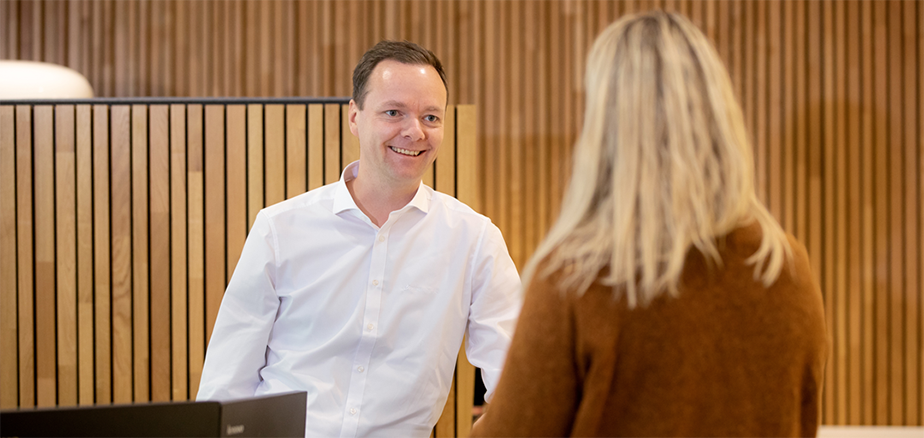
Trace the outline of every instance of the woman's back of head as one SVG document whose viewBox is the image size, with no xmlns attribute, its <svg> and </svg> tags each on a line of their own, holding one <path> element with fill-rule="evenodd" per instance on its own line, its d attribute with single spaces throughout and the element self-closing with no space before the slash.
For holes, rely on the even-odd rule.
<svg viewBox="0 0 924 438">
<path fill-rule="evenodd" d="M 720 266 L 722 262 L 714 240 L 751 221 L 757 221 L 764 232 L 760 248 L 748 261 L 755 265 L 754 276 L 768 286 L 778 277 L 790 248 L 781 228 L 755 196 L 753 156 L 740 109 L 723 63 L 704 35 L 684 17 L 659 11 L 621 19 L 604 30 L 593 45 L 587 61 L 585 122 L 575 149 L 574 168 L 558 220 L 524 272 L 524 285 L 533 277 L 563 269 L 561 289 L 581 293 L 594 281 L 603 267 L 609 267 L 603 280 L 627 295 L 630 307 L 668 292 L 675 295 L 686 255 L 694 247 Z M 535 272 L 541 262 L 543 272 Z"/>
</svg>

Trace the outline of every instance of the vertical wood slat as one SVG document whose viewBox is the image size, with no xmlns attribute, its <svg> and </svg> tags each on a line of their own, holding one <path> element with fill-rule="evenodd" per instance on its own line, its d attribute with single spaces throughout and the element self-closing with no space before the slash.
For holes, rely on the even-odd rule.
<svg viewBox="0 0 924 438">
<path fill-rule="evenodd" d="M 57 105 L 55 109 L 55 148 L 54 152 L 55 178 L 55 202 L 56 284 L 57 322 L 56 326 L 57 356 L 57 406 L 75 406 L 78 402 L 77 349 L 78 345 L 77 306 L 77 237 L 76 230 L 77 214 L 76 189 L 76 117 L 74 105 Z"/>
<path fill-rule="evenodd" d="M 781 90 L 783 86 L 781 75 L 782 66 L 780 41 L 782 33 L 780 16 L 783 3 L 771 3 L 767 5 L 768 10 L 769 56 L 768 62 L 769 74 L 769 94 L 770 98 L 768 114 L 769 140 L 767 149 L 768 155 L 768 174 L 767 178 L 768 196 L 768 207 L 775 218 L 782 223 L 782 206 L 780 182 L 782 180 L 780 171 L 781 167 L 781 155 L 782 143 L 780 138 L 782 125 L 780 112 L 783 107 L 782 94 Z"/>
<path fill-rule="evenodd" d="M 534 140 L 537 144 L 538 166 L 535 177 L 539 183 L 537 206 L 538 219 L 537 240 L 531 243 L 537 245 L 551 225 L 552 206 L 555 191 L 552 179 L 546 177 L 550 172 L 550 144 L 554 141 L 550 137 L 550 118 L 549 111 L 540 111 L 536 116 L 536 125 L 538 130 L 535 134 Z M 541 49 L 548 44 L 549 34 L 547 30 L 549 26 L 550 6 L 547 2 L 543 2 L 540 9 L 538 27 L 541 31 L 540 46 L 537 50 L 541 67 L 537 69 L 538 77 L 537 89 L 543 90 L 551 88 L 551 56 L 545 51 Z M 539 108 L 550 108 L 548 93 L 539 93 L 536 104 Z M 609 21 L 613 20 L 611 14 Z"/>
<path fill-rule="evenodd" d="M 117 403 L 127 403 L 133 401 L 133 368 L 132 345 L 133 336 L 132 313 L 132 295 L 131 200 L 131 134 L 130 107 L 123 105 L 110 107 L 110 127 L 111 235 L 112 305 L 111 314 L 113 401 Z"/>
<path fill-rule="evenodd" d="M 171 250 L 170 258 L 171 266 L 171 355 L 172 361 L 171 400 L 183 400 L 193 397 L 189 392 L 188 372 L 189 368 L 187 348 L 189 341 L 187 334 L 190 330 L 187 324 L 188 319 L 187 260 L 187 188 L 186 107 L 181 104 L 170 105 L 170 216 Z"/>
<path fill-rule="evenodd" d="M 17 29 L 14 26 L 15 21 L 10 17 L 14 16 L 14 10 L 18 5 L 13 2 L 4 2 L 0 4 L 0 23 L 4 23 L 4 30 L 0 31 L 0 37 L 2 37 L 2 42 L 0 42 L 0 59 L 16 59 L 15 43 L 17 39 L 16 34 Z"/>
<path fill-rule="evenodd" d="M 34 216 L 32 207 L 33 197 L 32 177 L 33 178 L 32 108 L 25 105 L 16 106 L 15 116 L 16 120 L 16 155 L 17 205 L 16 209 L 17 219 L 17 257 L 18 263 L 17 280 L 19 352 L 19 406 L 24 407 L 35 406 L 35 331 L 34 298 L 35 276 L 32 263 L 35 251 L 32 237 L 35 231 Z"/>
<path fill-rule="evenodd" d="M 834 261 L 834 307 L 837 315 L 835 323 L 835 364 L 837 368 L 835 384 L 838 392 L 836 408 L 837 412 L 838 424 L 849 424 L 848 403 L 850 398 L 848 382 L 850 348 L 848 342 L 849 317 L 848 312 L 847 256 L 850 243 L 847 239 L 847 169 L 848 139 L 845 130 L 847 123 L 847 106 L 833 102 L 835 130 L 834 143 L 836 148 L 833 156 L 835 175 L 833 188 L 834 198 L 834 238 L 836 243 Z M 846 7 L 845 3 L 833 3 L 835 39 L 834 50 L 834 71 L 846 72 Z M 835 78 L 835 96 L 845 96 L 847 87 L 846 75 L 838 74 Z"/>
<path fill-rule="evenodd" d="M 455 196 L 461 201 L 477 211 L 482 211 L 483 206 L 481 197 L 480 184 L 476 165 L 478 161 L 477 136 L 477 113 L 474 105 L 457 105 L 455 109 L 455 165 L 456 185 Z M 472 417 L 472 406 L 470 401 L 474 399 L 475 368 L 467 360 L 463 347 L 460 351 L 456 372 L 457 390 L 457 436 L 469 436 L 471 423 L 465 420 Z"/>
<path fill-rule="evenodd" d="M 227 192 L 227 224 L 226 279 L 221 288 L 230 280 L 242 251 L 248 230 L 247 197 L 247 164 L 246 105 L 227 105 L 227 133 L 225 157 L 227 168 L 226 188 Z"/>
<path fill-rule="evenodd" d="M 795 62 L 797 58 L 795 54 L 797 29 L 795 27 L 796 1 L 780 2 L 783 10 L 782 21 L 782 54 L 783 74 L 782 89 L 790 91 L 782 93 L 782 137 L 779 150 L 781 166 L 781 172 L 778 176 L 780 183 L 780 192 L 778 196 L 780 200 L 780 222 L 784 229 L 791 233 L 796 234 L 794 210 L 795 181 L 794 162 L 795 131 L 794 127 L 797 116 L 795 102 L 797 92 L 795 82 Z"/>
<path fill-rule="evenodd" d="M 17 348 L 18 325 L 17 302 L 17 245 L 16 152 L 15 107 L 3 105 L 0 109 L 0 409 L 11 409 L 19 406 L 19 381 L 17 360 L 19 356 Z M 0 5 L 5 10 L 9 5 Z"/>
<path fill-rule="evenodd" d="M 809 174 L 809 210 L 810 218 L 808 228 L 809 239 L 806 243 L 812 267 L 812 272 L 817 285 L 821 283 L 823 252 L 823 232 L 824 214 L 818 206 L 823 205 L 824 193 L 823 153 L 824 149 L 822 116 L 823 94 L 822 70 L 823 66 L 822 49 L 822 14 L 820 2 L 809 2 L 808 7 L 809 46 L 808 57 L 808 103 L 809 107 L 808 122 Z M 756 124 L 763 126 L 762 120 Z"/>
<path fill-rule="evenodd" d="M 918 188 L 922 197 L 924 197 L 924 177 L 920 177 L 924 172 L 924 106 L 920 102 L 924 102 L 924 84 L 919 84 L 917 101 L 919 102 L 918 114 L 918 159 L 919 165 L 917 173 L 919 180 Z M 915 353 L 919 362 L 917 367 L 918 375 L 918 391 L 917 395 L 918 403 L 917 424 L 924 424 L 924 352 L 919 350 Z M 919 252 L 919 261 L 918 273 L 924 273 L 924 207 L 919 199 L 919 215 L 918 220 L 919 240 L 918 244 Z M 919 346 L 924 341 L 920 338 L 924 329 L 924 297 L 918 296 L 918 323 L 917 327 L 919 339 Z M 924 30 L 918 27 L 918 47 L 919 53 L 924 52 Z M 918 4 L 917 26 L 924 25 L 924 7 Z M 919 59 L 918 64 L 918 76 L 924 74 L 924 62 Z M 920 278 L 919 282 L 924 283 L 924 278 Z"/>
<path fill-rule="evenodd" d="M 109 403 L 113 400 L 112 367 L 113 348 L 111 327 L 112 317 L 112 271 L 110 245 L 112 240 L 110 217 L 111 211 L 109 134 L 110 130 L 110 113 L 108 105 L 94 105 L 92 109 L 93 125 L 93 174 L 94 224 L 94 307 L 95 325 L 94 329 L 95 393 L 97 403 Z"/>
<path fill-rule="evenodd" d="M 205 265 L 205 311 L 206 344 L 210 338 L 226 282 L 225 230 L 226 226 L 225 204 L 225 152 L 224 148 L 225 138 L 225 107 L 221 105 L 205 105 L 204 183 Z"/>
<path fill-rule="evenodd" d="M 170 150 L 169 107 L 165 105 L 152 105 L 149 110 L 150 116 L 149 130 L 150 134 L 149 157 L 150 231 L 150 400 L 159 402 L 171 400 L 171 291 L 171 251 Z"/>
<path fill-rule="evenodd" d="M 849 352 L 848 359 L 848 405 L 847 418 L 848 424 L 859 425 L 862 414 L 861 375 L 861 289 L 860 245 L 862 241 L 861 232 L 861 223 L 855 212 L 861 211 L 860 190 L 860 112 L 860 87 L 859 34 L 856 30 L 859 26 L 858 3 L 852 2 L 847 4 L 845 27 L 849 29 L 846 36 L 846 50 L 845 69 L 842 75 L 846 77 L 846 141 L 845 146 L 847 158 L 846 172 L 848 181 L 844 188 L 848 191 L 846 203 L 851 216 L 847 223 L 847 254 L 842 255 L 848 267 L 846 282 L 848 286 L 847 291 Z"/>
<path fill-rule="evenodd" d="M 133 375 L 133 389 L 132 400 L 150 400 L 150 369 L 149 318 L 150 280 L 149 227 L 148 168 L 149 163 L 148 126 L 148 109 L 146 105 L 131 105 L 131 143 L 130 160 L 131 214 L 128 218 L 131 228 L 130 246 L 131 250 L 131 313 L 129 317 L 133 327 L 132 353 Z"/>
<path fill-rule="evenodd" d="M 324 104 L 324 184 L 329 184 L 335 182 L 339 179 L 342 168 L 341 164 L 340 135 L 341 124 L 340 120 L 341 114 L 341 109 L 339 104 Z"/>
<path fill-rule="evenodd" d="M 898 335 L 904 328 L 904 315 L 903 308 L 905 269 L 902 249 L 904 240 L 902 211 L 904 199 L 902 195 L 904 180 L 902 122 L 904 110 L 902 103 L 905 87 L 903 80 L 901 42 L 902 2 L 888 2 L 889 54 L 888 72 L 889 88 L 889 139 L 888 143 L 889 165 L 889 214 L 890 244 L 889 319 L 890 323 L 889 360 L 889 391 L 890 395 L 889 424 L 903 424 L 903 412 L 902 405 L 905 386 L 903 364 L 903 347 L 902 336 Z"/>
<path fill-rule="evenodd" d="M 875 385 L 874 362 L 875 355 L 874 334 L 875 311 L 874 300 L 875 279 L 874 266 L 874 198 L 873 157 L 874 139 L 872 106 L 873 102 L 873 69 L 870 61 L 873 57 L 872 10 L 870 2 L 863 2 L 862 7 L 861 39 L 862 45 L 861 61 L 863 59 L 862 84 L 863 93 L 861 110 L 862 116 L 862 159 L 862 205 L 863 240 L 862 244 L 863 250 L 862 260 L 863 272 L 863 316 L 864 326 L 862 343 L 863 373 L 861 424 L 873 424 L 875 403 Z"/>
<path fill-rule="evenodd" d="M 56 402 L 56 390 L 55 307 L 55 267 L 54 190 L 54 128 L 53 107 L 46 105 L 34 107 L 34 124 L 33 128 L 34 144 L 34 169 L 35 253 L 35 322 L 37 405 L 41 407 L 54 406 Z"/>
<path fill-rule="evenodd" d="M 508 127 L 510 139 L 510 154 L 504 156 L 509 160 L 504 168 L 509 170 L 510 192 L 508 213 L 511 224 L 507 234 L 513 234 L 513 239 L 507 244 L 515 261 L 525 259 L 525 241 L 528 231 L 528 224 L 523 223 L 526 193 L 524 178 L 524 147 L 523 143 L 524 95 L 522 87 L 526 80 L 527 73 L 522 69 L 525 55 L 522 50 L 516 50 L 510 55 L 514 57 L 513 65 L 508 70 L 510 85 L 506 98 L 511 100 L 510 106 L 513 112 L 512 122 Z M 522 20 L 523 11 L 521 2 L 508 2 L 508 12 L 511 26 L 506 27 L 512 47 L 521 47 L 523 31 Z M 518 224 L 515 228 L 512 224 Z"/>
<path fill-rule="evenodd" d="M 919 218 L 921 214 L 921 199 L 924 193 L 921 189 L 921 176 L 919 170 L 922 138 L 918 136 L 918 111 L 922 111 L 921 101 L 917 99 L 917 88 L 921 86 L 920 79 L 924 74 L 921 70 L 922 47 L 917 45 L 916 37 L 920 30 L 915 27 L 924 23 L 917 23 L 916 9 L 922 6 L 914 2 L 902 2 L 904 62 L 904 81 L 903 85 L 904 109 L 903 125 L 905 177 L 904 218 L 903 241 L 905 242 L 903 258 L 905 265 L 905 289 L 901 296 L 903 299 L 905 344 L 903 345 L 904 363 L 900 364 L 904 377 L 904 399 L 900 405 L 892 408 L 900 412 L 903 424 L 920 424 L 922 420 L 920 416 L 919 404 L 923 403 L 920 384 L 922 364 L 920 341 L 922 336 L 920 323 L 919 304 L 922 299 L 922 287 L 918 262 L 922 248 L 914 244 L 923 230 L 919 229 Z"/>
<path fill-rule="evenodd" d="M 307 146 L 308 150 L 307 155 L 307 176 L 308 190 L 320 187 L 324 184 L 324 164 L 323 160 L 324 152 L 324 105 L 320 104 L 311 104 L 308 108 L 308 134 Z"/>
<path fill-rule="evenodd" d="M 452 194 L 456 194 L 456 155 L 455 122 L 456 120 L 454 108 L 450 108 L 447 113 L 444 119 L 444 138 L 439 150 L 437 160 L 434 162 L 436 179 L 433 188 L 444 193 Z M 350 139 L 356 137 L 349 135 Z"/>
<path fill-rule="evenodd" d="M 835 356 L 836 348 L 835 325 L 836 315 L 834 309 L 834 260 L 835 252 L 834 199 L 835 179 L 834 152 L 835 148 L 834 129 L 834 109 L 833 105 L 834 85 L 834 40 L 834 17 L 832 3 L 823 3 L 823 13 L 824 45 L 822 49 L 824 56 L 823 68 L 824 76 L 822 81 L 824 85 L 823 128 L 824 185 L 825 189 L 824 210 L 824 225 L 823 229 L 825 245 L 823 257 L 824 269 L 821 286 L 824 294 L 826 323 L 830 341 L 828 351 L 825 381 L 827 385 L 824 395 L 824 424 L 838 424 L 835 413 L 838 388 L 835 383 L 836 369 L 837 371 Z"/>
<path fill-rule="evenodd" d="M 307 188 L 306 179 L 307 175 L 306 126 L 306 115 L 307 107 L 303 105 L 286 105 L 286 116 L 286 199 L 291 198 L 305 192 Z"/>
<path fill-rule="evenodd" d="M 476 107 L 472 105 L 458 105 L 456 109 L 456 155 L 457 167 L 456 174 L 457 182 L 456 197 L 461 201 L 476 211 L 483 211 L 483 201 L 480 188 L 481 182 L 478 177 L 477 167 L 478 157 L 476 124 L 477 116 Z"/>
<path fill-rule="evenodd" d="M 77 335 L 78 399 L 79 405 L 92 405 L 95 401 L 94 362 L 94 304 L 93 203 L 92 109 L 90 105 L 78 105 L 76 109 L 76 202 L 77 216 L 76 220 L 77 270 Z"/>
<path fill-rule="evenodd" d="M 247 230 L 250 230 L 258 212 L 264 207 L 264 172 L 263 123 L 263 104 L 249 104 L 247 108 L 247 159 L 248 197 L 247 201 L 248 215 Z"/>
<path fill-rule="evenodd" d="M 203 107 L 200 103 L 187 106 L 187 198 L 188 268 L 188 308 L 189 394 L 192 399 L 198 391 L 198 386 L 204 361 L 206 335 L 205 312 L 205 266 L 204 175 L 203 142 L 204 136 Z"/>
<path fill-rule="evenodd" d="M 264 148 L 265 182 L 265 205 L 269 206 L 285 200 L 285 106 L 278 104 L 264 105 L 264 126 L 265 144 Z"/>
<path fill-rule="evenodd" d="M 875 263 L 876 269 L 876 326 L 875 330 L 876 360 L 874 365 L 876 372 L 876 385 L 874 425 L 888 425 L 888 305 L 888 233 L 888 197 L 887 184 L 888 178 L 887 147 L 888 143 L 887 120 L 888 79 L 887 75 L 888 43 L 887 39 L 886 2 L 874 2 L 874 61 L 875 117 L 875 141 L 877 145 L 874 158 L 875 164 L 874 174 L 876 189 L 876 215 L 875 219 L 876 237 Z"/>
</svg>

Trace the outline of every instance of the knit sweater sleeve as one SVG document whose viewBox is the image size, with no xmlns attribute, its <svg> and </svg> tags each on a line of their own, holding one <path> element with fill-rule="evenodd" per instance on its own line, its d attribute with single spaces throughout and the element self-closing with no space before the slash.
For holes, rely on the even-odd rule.
<svg viewBox="0 0 924 438">
<path fill-rule="evenodd" d="M 564 298 L 548 279 L 534 279 L 526 292 L 524 304 L 501 377 L 494 398 L 483 416 L 474 426 L 472 436 L 518 437 L 523 436 L 553 436 L 558 437 L 570 435 L 576 409 L 580 399 L 580 381 L 576 371 L 575 344 L 575 334 L 572 301 Z"/>
</svg>

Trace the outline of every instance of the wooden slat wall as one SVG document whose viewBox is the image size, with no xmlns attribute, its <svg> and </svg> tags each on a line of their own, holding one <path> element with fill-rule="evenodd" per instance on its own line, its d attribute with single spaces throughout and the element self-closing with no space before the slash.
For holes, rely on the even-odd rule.
<svg viewBox="0 0 924 438">
<path fill-rule="evenodd" d="M 337 181 L 342 166 L 358 158 L 358 144 L 347 126 L 347 105 L 340 103 L 249 103 L 167 104 L 138 102 L 131 104 L 0 104 L 0 240 L 0 296 L 3 327 L 0 362 L 0 408 L 184 400 L 195 397 L 207 342 L 224 289 L 242 251 L 244 240 L 256 213 L 272 199 L 293 197 L 326 181 Z M 435 188 L 477 207 L 480 203 L 476 165 L 476 113 L 472 106 L 452 106 L 448 112 L 443 150 L 428 178 Z M 475 370 L 462 359 L 453 391 L 437 436 L 467 435 L 470 423 L 455 418 L 471 418 Z"/>
<path fill-rule="evenodd" d="M 382 38 L 411 39 L 435 50 L 446 66 L 452 103 L 475 104 L 479 109 L 477 138 L 480 210 L 500 225 L 518 267 L 525 263 L 557 213 L 570 172 L 570 150 L 581 127 L 583 63 L 590 44 L 602 28 L 624 14 L 659 8 L 684 13 L 706 32 L 727 64 L 753 137 L 759 195 L 785 227 L 805 243 L 824 294 L 831 344 L 823 411 L 825 424 L 921 425 L 924 420 L 924 339 L 924 253 L 924 184 L 923 121 L 924 4 L 911 0 L 815 1 L 574 0 L 524 1 L 462 0 L 432 1 L 163 1 L 148 2 L 11 0 L 0 2 L 0 59 L 46 60 L 70 66 L 86 76 L 99 96 L 343 96 L 351 94 L 350 72 L 363 51 Z M 254 205 L 282 200 L 302 181 L 280 179 L 285 120 L 277 117 L 285 108 L 268 107 L 247 111 L 247 151 L 265 147 L 266 157 L 248 155 L 248 211 L 252 217 Z M 308 189 L 335 178 L 327 173 L 338 166 L 319 149 L 308 148 Z M 122 261 L 96 266 L 96 275 L 113 276 L 106 292 L 121 297 L 126 280 Z M 201 197 L 206 186 L 201 160 L 188 162 L 187 190 Z M 204 269 L 190 272 L 189 306 L 210 307 L 196 288 L 206 288 Z M 23 214 L 6 237 L 30 235 L 43 219 Z M 188 240 L 191 270 L 210 250 L 192 234 Z M 16 164 L 17 179 L 47 178 L 45 170 Z M 198 203 L 185 211 L 192 229 L 210 214 Z M 186 118 L 190 132 L 201 132 L 207 120 L 199 109 Z M 40 241 L 6 256 L 34 257 L 47 251 Z M 113 350 L 95 350 L 94 355 L 124 360 L 119 338 L 113 340 Z M 27 288 L 44 280 L 20 269 L 15 276 Z M 208 151 L 204 137 L 188 138 L 190 150 Z M 324 120 L 324 107 L 307 108 L 308 120 Z M 133 232 L 121 222 L 112 222 L 113 247 L 117 233 Z M 25 372 L 42 356 L 20 355 Z M 191 332 L 208 330 L 206 320 L 189 322 Z M 120 166 L 103 170 L 97 162 L 93 168 L 119 179 Z M 16 305 L 26 313 L 39 303 L 23 299 Z M 306 143 L 319 145 L 325 140 L 308 131 Z M 96 381 L 118 378 L 98 369 Z M 26 198 L 5 198 L 12 206 L 31 200 Z M 189 345 L 189 361 L 202 352 Z M 21 330 L 30 331 L 32 322 L 22 321 Z M 253 191 L 260 180 L 266 190 Z"/>
</svg>

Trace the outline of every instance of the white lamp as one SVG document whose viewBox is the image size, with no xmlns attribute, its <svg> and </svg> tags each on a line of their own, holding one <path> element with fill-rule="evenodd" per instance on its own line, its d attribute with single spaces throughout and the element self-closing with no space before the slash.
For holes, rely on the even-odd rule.
<svg viewBox="0 0 924 438">
<path fill-rule="evenodd" d="M 87 79 L 75 70 L 59 65 L 41 62 L 10 60 L 0 60 L 0 99 L 78 99 L 94 97 L 94 92 Z"/>
</svg>

